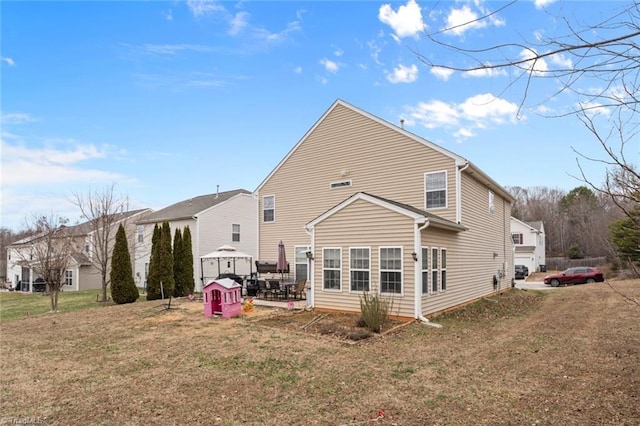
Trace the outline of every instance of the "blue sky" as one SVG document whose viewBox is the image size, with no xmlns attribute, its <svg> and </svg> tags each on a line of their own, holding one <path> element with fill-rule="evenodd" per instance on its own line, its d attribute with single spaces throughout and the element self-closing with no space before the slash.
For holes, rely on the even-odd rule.
<svg viewBox="0 0 640 426">
<path fill-rule="evenodd" d="M 190 197 L 241 188 L 253 191 L 335 100 L 341 99 L 393 123 L 405 119 L 405 128 L 472 161 L 503 186 L 544 186 L 569 190 L 580 185 L 574 148 L 590 156 L 601 155 L 593 138 L 576 118 L 550 119 L 538 114 L 541 108 L 548 112 L 566 111 L 578 101 L 567 94 L 546 99 L 554 89 L 554 81 L 536 86 L 526 107 L 519 110 L 522 90 L 511 73 L 448 73 L 425 66 L 412 51 L 418 51 L 445 65 L 461 59 L 429 42 L 424 35 L 449 27 L 457 27 L 440 38 L 467 47 L 497 44 L 506 40 L 531 40 L 565 29 L 553 16 L 560 14 L 594 23 L 618 2 L 588 2 L 522 1 L 477 24 L 457 26 L 507 3 L 451 1 L 433 2 L 407 0 L 402 2 L 366 1 L 336 2 L 91 1 L 1 2 L 1 226 L 17 230 L 33 212 L 55 212 L 76 222 L 80 214 L 69 201 L 72 193 L 103 189 L 115 183 L 116 194 L 130 197 L 132 208 L 148 207 L 158 209 Z M 600 166 L 589 166 L 592 180 L 600 182 L 605 174 Z M 567 61 L 563 56 L 548 60 Z"/>
</svg>

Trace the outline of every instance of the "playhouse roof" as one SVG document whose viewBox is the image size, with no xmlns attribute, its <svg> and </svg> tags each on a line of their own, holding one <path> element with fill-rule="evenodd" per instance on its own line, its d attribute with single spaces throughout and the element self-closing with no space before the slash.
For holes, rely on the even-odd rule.
<svg viewBox="0 0 640 426">
<path fill-rule="evenodd" d="M 239 287 L 241 287 L 242 286 L 235 281 L 229 278 L 223 278 L 221 279 L 217 279 L 210 282 L 203 288 L 203 291 L 207 289 L 210 285 L 211 286 L 215 285 L 224 287 L 226 289 L 231 289 Z"/>
</svg>

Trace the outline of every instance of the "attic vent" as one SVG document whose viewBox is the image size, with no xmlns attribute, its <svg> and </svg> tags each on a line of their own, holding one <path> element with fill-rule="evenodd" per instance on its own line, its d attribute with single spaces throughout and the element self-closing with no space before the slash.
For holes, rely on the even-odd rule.
<svg viewBox="0 0 640 426">
<path fill-rule="evenodd" d="M 346 181 L 333 182 L 330 184 L 330 188 L 333 189 L 341 188 L 346 187 L 351 187 L 352 185 L 352 181 L 350 180 L 344 180 Z"/>
</svg>

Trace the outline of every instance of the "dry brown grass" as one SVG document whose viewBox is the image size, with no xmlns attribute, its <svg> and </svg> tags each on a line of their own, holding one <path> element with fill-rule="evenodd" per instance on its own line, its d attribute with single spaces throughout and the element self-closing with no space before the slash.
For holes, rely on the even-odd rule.
<svg viewBox="0 0 640 426">
<path fill-rule="evenodd" d="M 350 345 L 341 333 L 322 334 L 322 329 L 357 329 L 350 318 L 328 315 L 316 327 L 306 326 L 318 314 L 289 312 L 257 307 L 253 315 L 228 320 L 203 318 L 201 303 L 179 301 L 179 310 L 162 310 L 155 301 L 37 317 L 2 323 L 0 420 L 5 423 L 22 419 L 40 419 L 45 424 L 76 425 L 202 424 L 223 425 L 324 425 L 365 424 L 382 409 L 386 415 L 376 423 L 404 425 L 557 425 L 640 425 L 640 306 L 640 280 L 567 287 L 546 292 L 513 291 L 436 318 L 445 328 L 437 329 L 414 323 L 383 336 L 375 336 Z"/>
</svg>

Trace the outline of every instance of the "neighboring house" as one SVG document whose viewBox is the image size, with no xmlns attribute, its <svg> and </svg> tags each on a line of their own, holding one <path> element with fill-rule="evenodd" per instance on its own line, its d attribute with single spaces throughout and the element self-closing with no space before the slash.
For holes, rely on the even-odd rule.
<svg viewBox="0 0 640 426">
<path fill-rule="evenodd" d="M 523 222 L 511 216 L 511 232 L 514 250 L 514 264 L 523 265 L 527 266 L 530 272 L 540 271 L 542 265 L 546 269 L 545 233 L 542 221 L 527 222 Z"/>
<path fill-rule="evenodd" d="M 248 190 L 238 189 L 234 190 L 199 196 L 179 202 L 157 211 L 137 223 L 137 246 L 135 268 L 136 285 L 143 287 L 146 281 L 150 261 L 153 232 L 155 224 L 161 225 L 165 220 L 169 223 L 172 234 L 172 244 L 176 229 L 180 229 L 184 236 L 185 227 L 189 227 L 192 239 L 192 249 L 194 261 L 194 269 L 195 291 L 201 292 L 203 287 L 200 256 L 210 253 L 224 245 L 229 245 L 244 253 L 255 256 L 257 248 L 257 200 Z M 220 266 L 220 271 L 217 263 L 209 261 L 204 276 L 214 279 L 219 273 L 233 272 L 233 264 L 224 262 Z M 251 270 L 249 262 L 239 260 L 236 264 L 236 274 L 241 275 L 248 275 Z"/>
<path fill-rule="evenodd" d="M 323 115 L 256 189 L 259 206 L 259 239 L 258 254 L 261 261 L 276 261 L 279 240 L 284 243 L 292 268 L 292 279 L 308 279 L 310 286 L 307 292 L 308 304 L 318 309 L 360 312 L 360 299 L 364 292 L 380 294 L 393 300 L 393 315 L 415 318 L 440 312 L 510 287 L 513 274 L 513 254 L 509 224 L 513 197 L 491 178 L 467 160 L 433 143 L 338 99 Z"/>
<path fill-rule="evenodd" d="M 73 248 L 65 275 L 65 283 L 62 288 L 63 291 L 75 291 L 102 288 L 101 272 L 96 262 L 94 247 L 97 243 L 97 232 L 90 222 L 85 222 L 80 224 L 66 227 L 66 231 L 63 238 L 73 238 Z M 7 248 L 7 276 L 14 289 L 20 282 L 22 291 L 33 292 L 34 288 L 33 283 L 40 278 L 36 273 L 31 262 L 39 261 L 33 257 L 33 246 L 39 243 L 40 237 L 36 235 L 15 242 Z M 108 253 L 112 252 L 116 234 L 120 224 L 124 224 L 131 254 L 135 249 L 135 222 L 152 211 L 148 209 L 143 209 L 116 214 L 112 221 L 113 225 L 110 234 L 110 239 Z M 110 266 L 107 266 L 107 277 L 110 271 Z"/>
</svg>

